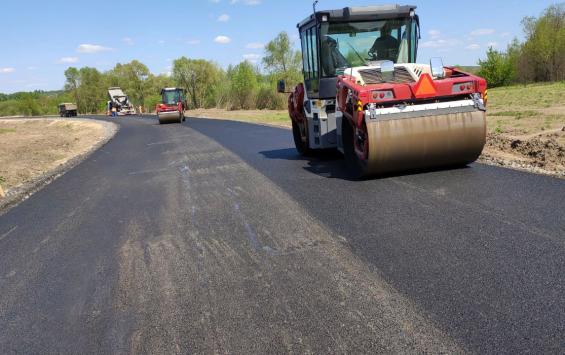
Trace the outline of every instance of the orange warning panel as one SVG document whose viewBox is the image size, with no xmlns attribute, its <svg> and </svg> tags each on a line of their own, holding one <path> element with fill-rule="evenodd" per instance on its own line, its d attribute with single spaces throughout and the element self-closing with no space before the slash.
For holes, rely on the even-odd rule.
<svg viewBox="0 0 565 355">
<path fill-rule="evenodd" d="M 436 95 L 436 89 L 433 80 L 429 74 L 425 73 L 420 76 L 420 79 L 414 88 L 414 95 L 418 98 L 423 98 L 432 97 Z"/>
</svg>

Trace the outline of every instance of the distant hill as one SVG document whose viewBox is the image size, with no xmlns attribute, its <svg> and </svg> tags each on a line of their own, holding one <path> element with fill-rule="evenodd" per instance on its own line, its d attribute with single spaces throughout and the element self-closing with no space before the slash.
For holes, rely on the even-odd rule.
<svg viewBox="0 0 565 355">
<path fill-rule="evenodd" d="M 23 92 L 25 91 L 10 93 L 12 94 L 5 94 L 0 92 L 0 101 L 4 100 L 17 99 L 23 96 L 27 95 L 31 95 L 35 97 L 45 96 L 50 97 L 55 97 L 64 94 L 64 90 L 56 90 L 50 91 L 34 90 L 36 91 L 31 91 Z"/>
</svg>

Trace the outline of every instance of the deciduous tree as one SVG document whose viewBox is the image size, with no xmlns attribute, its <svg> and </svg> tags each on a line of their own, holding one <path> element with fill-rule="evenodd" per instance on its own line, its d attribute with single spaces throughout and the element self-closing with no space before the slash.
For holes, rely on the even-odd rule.
<svg viewBox="0 0 565 355">
<path fill-rule="evenodd" d="M 190 59 L 185 57 L 181 57 L 173 62 L 172 76 L 176 84 L 186 90 L 194 108 L 200 108 L 208 101 L 214 97 L 216 87 L 221 76 L 221 69 L 215 63 L 201 59 Z"/>
<path fill-rule="evenodd" d="M 263 59 L 263 64 L 268 72 L 280 79 L 284 79 L 290 83 L 296 83 L 300 81 L 300 75 L 302 67 L 300 51 L 293 49 L 293 44 L 286 32 L 281 32 L 265 46 L 265 56 Z"/>
</svg>

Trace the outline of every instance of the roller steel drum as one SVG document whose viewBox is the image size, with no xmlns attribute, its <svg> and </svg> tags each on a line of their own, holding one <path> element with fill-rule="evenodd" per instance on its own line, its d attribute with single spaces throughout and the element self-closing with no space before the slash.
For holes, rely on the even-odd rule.
<svg viewBox="0 0 565 355">
<path fill-rule="evenodd" d="M 181 117 L 181 113 L 178 111 L 170 111 L 168 112 L 159 112 L 158 117 L 160 123 L 180 123 L 182 118 Z"/>
<path fill-rule="evenodd" d="M 401 171 L 468 164 L 476 160 L 480 155 L 486 142 L 486 116 L 485 111 L 467 108 L 456 112 L 441 113 L 432 111 L 424 112 L 414 112 L 410 114 L 384 116 L 377 119 L 365 118 L 368 137 L 368 159 L 361 162 L 362 175 L 373 175 Z"/>
</svg>

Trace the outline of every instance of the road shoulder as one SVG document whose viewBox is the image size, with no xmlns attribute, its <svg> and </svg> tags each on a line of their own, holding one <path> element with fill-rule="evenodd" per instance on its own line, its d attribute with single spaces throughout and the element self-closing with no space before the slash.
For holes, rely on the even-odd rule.
<svg viewBox="0 0 565 355">
<path fill-rule="evenodd" d="M 0 216 L 10 209 L 26 199 L 77 165 L 98 149 L 107 143 L 116 133 L 119 129 L 118 125 L 110 122 L 84 118 L 65 119 L 49 117 L 41 117 L 37 118 L 0 118 L 0 128 L 4 134 L 3 141 L 0 145 L 0 151 L 4 151 L 4 174 L 17 175 L 15 161 L 20 167 L 34 163 L 31 159 L 41 159 L 37 156 L 50 154 L 49 159 L 43 157 L 41 167 L 34 167 L 34 172 L 26 172 L 23 177 L 11 177 L 7 188 L 5 182 L 0 197 Z M 53 135 L 57 136 L 60 131 L 61 140 L 53 139 Z M 45 146 L 45 141 L 52 142 L 52 146 Z"/>
</svg>

